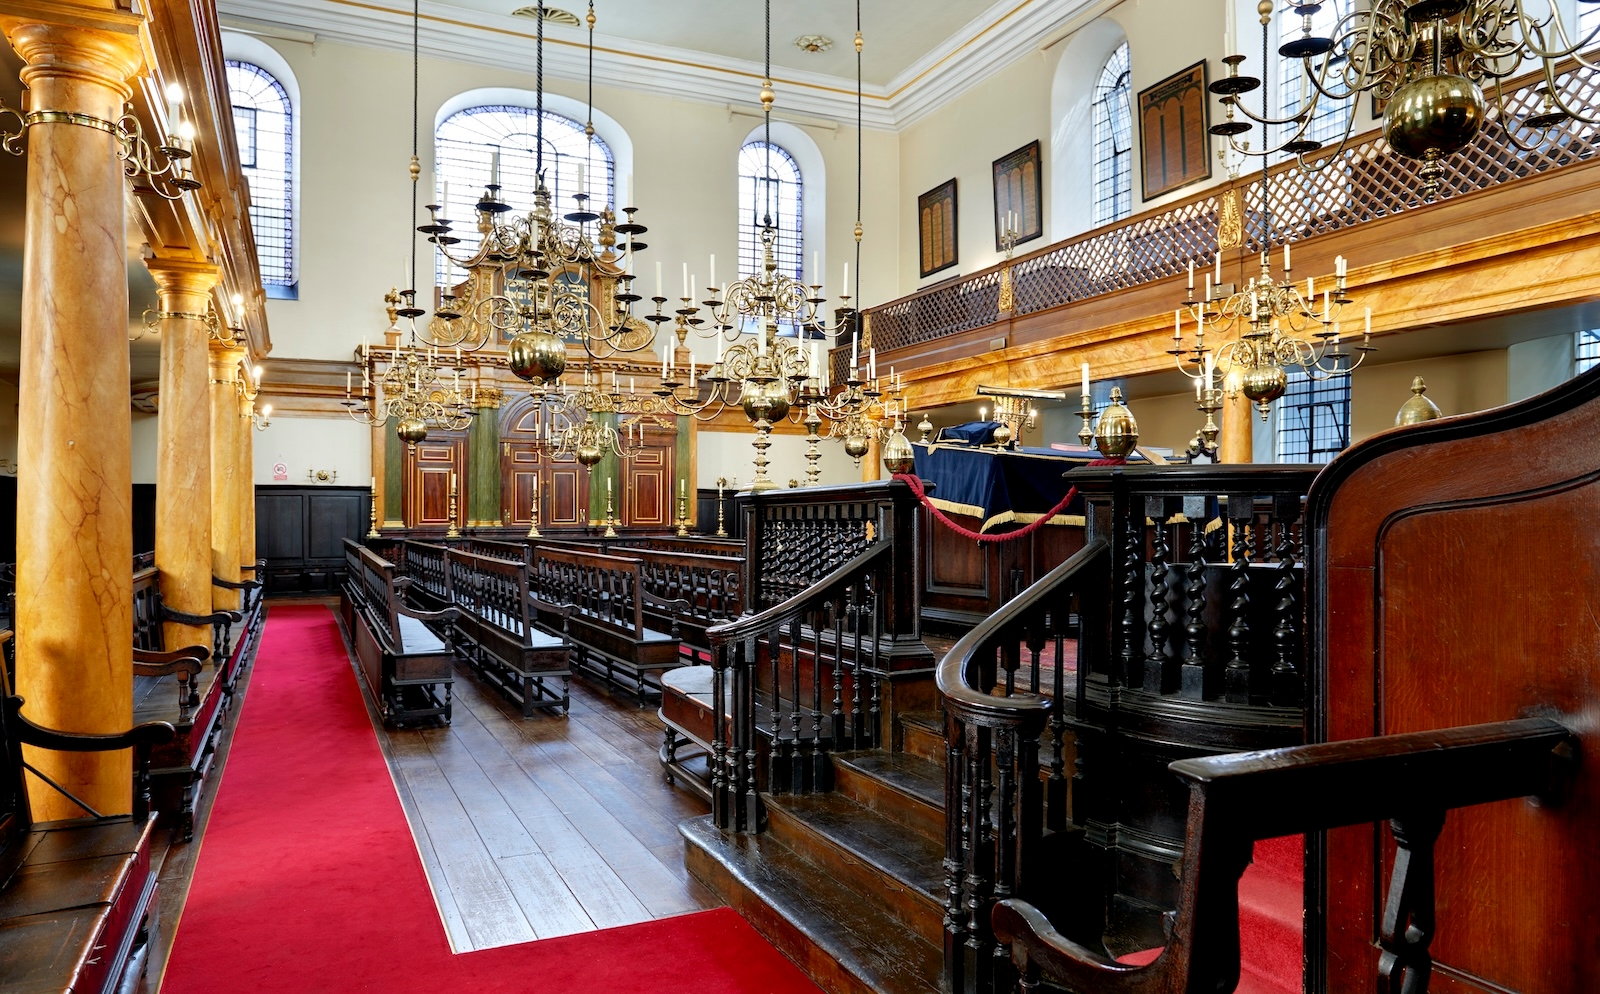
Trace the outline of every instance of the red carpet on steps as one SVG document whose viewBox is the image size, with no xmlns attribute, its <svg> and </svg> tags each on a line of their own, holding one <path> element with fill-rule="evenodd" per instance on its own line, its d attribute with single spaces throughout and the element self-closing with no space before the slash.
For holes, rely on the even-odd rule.
<svg viewBox="0 0 1600 994">
<path fill-rule="evenodd" d="M 733 911 L 725 909 L 453 956 L 417 852 L 331 612 L 322 607 L 273 607 L 211 817 L 162 985 L 163 994 L 230 994 L 376 991 L 397 994 L 450 991 L 641 994 L 817 994 L 817 988 Z"/>
<path fill-rule="evenodd" d="M 1240 914 L 1241 978 L 1235 994 L 1299 994 L 1303 989 L 1303 871 L 1304 837 L 1296 835 L 1258 841 L 1254 847 L 1254 860 L 1242 876 L 1239 886 Z M 1118 957 L 1121 962 L 1138 965 L 1150 963 L 1162 952 L 1159 947 Z"/>
</svg>

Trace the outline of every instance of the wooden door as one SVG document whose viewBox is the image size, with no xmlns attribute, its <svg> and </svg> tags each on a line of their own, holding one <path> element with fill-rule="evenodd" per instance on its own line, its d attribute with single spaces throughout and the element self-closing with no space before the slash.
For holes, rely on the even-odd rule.
<svg viewBox="0 0 1600 994">
<path fill-rule="evenodd" d="M 540 478 L 544 467 L 538 447 L 530 441 L 503 441 L 502 446 L 501 471 L 502 503 L 502 523 L 509 525 L 529 525 L 532 520 L 531 511 L 535 495 L 543 497 L 546 487 Z M 544 518 L 544 509 L 541 505 L 541 523 L 549 523 Z"/>
<path fill-rule="evenodd" d="M 672 526 L 676 512 L 675 454 L 676 450 L 676 430 L 647 429 L 645 433 L 645 448 L 638 454 L 622 461 L 622 504 L 617 517 L 625 527 L 662 529 Z"/>
<path fill-rule="evenodd" d="M 526 397 L 504 409 L 501 422 L 501 484 L 503 516 L 513 525 L 529 525 L 535 493 L 539 502 L 539 527 L 586 527 L 589 523 L 588 502 L 589 472 L 570 455 L 555 456 L 542 452 L 539 442 L 539 404 L 534 398 Z"/>
<path fill-rule="evenodd" d="M 590 524 L 589 507 L 589 494 L 590 474 L 571 454 L 548 456 L 545 472 L 541 479 L 541 521 L 553 526 L 581 527 Z"/>
<path fill-rule="evenodd" d="M 466 494 L 461 490 L 466 476 L 465 439 L 461 434 L 431 432 L 427 439 L 407 449 L 404 459 L 404 522 L 407 527 L 446 528 L 450 522 L 449 506 L 452 476 L 455 480 L 457 491 L 456 525 L 465 526 Z"/>
</svg>

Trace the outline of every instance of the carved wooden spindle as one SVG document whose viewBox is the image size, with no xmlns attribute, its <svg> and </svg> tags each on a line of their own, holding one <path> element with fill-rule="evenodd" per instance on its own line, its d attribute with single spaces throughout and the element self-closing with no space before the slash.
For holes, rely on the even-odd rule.
<svg viewBox="0 0 1600 994">
<path fill-rule="evenodd" d="M 824 602 L 818 607 L 812 631 L 811 656 L 813 663 L 811 722 L 812 755 L 813 759 L 812 781 L 818 791 L 825 789 L 830 764 L 823 746 L 822 728 L 823 686 L 822 678 L 823 642 L 823 633 L 836 622 L 836 614 L 832 602 Z"/>
<path fill-rule="evenodd" d="M 727 703 L 725 677 L 727 666 L 727 654 L 737 650 L 737 644 L 722 647 L 713 654 L 712 687 L 713 722 L 712 755 L 709 765 L 714 821 L 719 828 L 729 828 L 729 815 L 726 772 L 728 727 L 724 717 L 727 713 Z"/>
<path fill-rule="evenodd" d="M 997 837 L 994 897 L 1000 901 L 1012 894 L 1012 879 L 1015 869 L 1015 836 L 1017 828 L 1015 804 L 1016 771 L 1014 767 L 1016 728 L 996 729 L 995 737 L 997 784 Z"/>
<path fill-rule="evenodd" d="M 1066 727 L 1065 710 L 1065 673 L 1064 656 L 1065 640 L 1063 631 L 1069 612 L 1065 606 L 1061 610 L 1062 625 L 1055 629 L 1052 641 L 1054 650 L 1053 691 L 1049 720 L 1050 736 L 1050 753 L 1044 801 L 1046 826 L 1054 832 L 1065 828 L 1066 789 L 1064 753 Z"/>
<path fill-rule="evenodd" d="M 1396 844 L 1395 860 L 1383 916 L 1380 936 L 1379 989 L 1383 994 L 1420 994 L 1427 991 L 1432 967 L 1429 946 L 1435 933 L 1434 846 L 1444 822 L 1444 811 L 1430 811 L 1415 816 L 1390 820 L 1390 825 Z"/>
<path fill-rule="evenodd" d="M 985 845 L 987 810 L 985 781 L 989 767 L 989 729 L 978 725 L 967 725 L 966 785 L 963 790 L 964 846 L 966 887 L 966 941 L 963 953 L 964 980 L 961 990 L 978 991 L 986 989 L 985 940 L 988 932 L 987 923 L 989 880 L 984 861 L 990 852 Z"/>
<path fill-rule="evenodd" d="M 1183 513 L 1189 524 L 1191 541 L 1185 588 L 1187 607 L 1187 621 L 1184 627 L 1186 648 L 1181 674 L 1180 693 L 1184 699 L 1205 700 L 1211 689 L 1206 669 L 1205 578 L 1207 543 L 1205 529 L 1210 517 L 1207 498 L 1200 496 L 1185 496 L 1183 500 Z"/>
<path fill-rule="evenodd" d="M 1224 696 L 1229 703 L 1250 703 L 1250 626 L 1249 567 L 1252 559 L 1254 517 L 1253 496 L 1249 494 L 1231 494 L 1228 498 L 1228 518 L 1232 528 L 1232 547 L 1233 561 L 1230 566 L 1229 599 L 1230 622 L 1228 633 L 1231 654 L 1224 673 Z"/>
<path fill-rule="evenodd" d="M 1278 558 L 1274 588 L 1277 596 L 1275 607 L 1277 622 L 1274 631 L 1276 658 L 1273 664 L 1269 692 L 1269 702 L 1276 706 L 1295 707 L 1301 705 L 1304 695 L 1304 682 L 1298 668 L 1302 645 L 1298 625 L 1300 609 L 1297 544 L 1294 540 L 1293 531 L 1300 512 L 1299 496 L 1279 497 L 1275 500 L 1275 517 L 1279 523 L 1279 537 L 1276 552 Z"/>
<path fill-rule="evenodd" d="M 943 863 L 945 891 L 945 911 L 944 915 L 946 990 L 957 990 L 959 981 L 959 955 L 965 942 L 964 885 L 965 850 L 969 842 L 967 819 L 959 816 L 946 819 L 946 851 Z M 969 788 L 964 776 L 965 766 L 963 751 L 966 730 L 954 715 L 946 715 L 946 811 L 965 812 Z"/>
<path fill-rule="evenodd" d="M 1148 626 L 1152 652 L 1145 662 L 1143 688 L 1147 694 L 1170 694 L 1179 688 L 1181 675 L 1179 663 L 1171 645 L 1171 625 L 1168 618 L 1170 606 L 1168 580 L 1169 569 L 1168 522 L 1178 512 L 1180 501 L 1172 497 L 1147 497 L 1145 503 L 1145 513 L 1154 523 L 1154 532 L 1151 545 L 1151 577 L 1150 581 L 1151 617 Z"/>
<path fill-rule="evenodd" d="M 1143 608 L 1143 557 L 1145 545 L 1144 516 L 1141 509 L 1130 508 L 1123 523 L 1122 542 L 1120 605 L 1118 635 L 1121 671 L 1116 678 L 1125 686 L 1137 686 L 1143 677 L 1144 641 Z"/>
</svg>

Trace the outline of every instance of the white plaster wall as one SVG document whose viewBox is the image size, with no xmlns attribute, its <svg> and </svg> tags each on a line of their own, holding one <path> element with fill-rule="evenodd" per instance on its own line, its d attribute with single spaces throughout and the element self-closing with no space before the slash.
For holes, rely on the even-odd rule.
<svg viewBox="0 0 1600 994">
<path fill-rule="evenodd" d="M 266 429 L 257 432 L 253 440 L 254 482 L 259 485 L 284 484 L 309 485 L 308 470 L 337 471 L 337 485 L 366 486 L 371 480 L 371 429 L 347 418 L 317 418 L 274 416 Z M 288 481 L 273 480 L 273 465 L 280 461 L 287 465 Z"/>
<path fill-rule="evenodd" d="M 737 479 L 743 489 L 754 477 L 753 432 L 722 432 L 701 430 L 697 437 L 696 487 L 715 487 L 718 477 Z M 807 448 L 805 437 L 797 435 L 774 435 L 769 453 L 768 477 L 784 487 L 791 478 L 804 483 L 807 463 L 804 457 Z M 844 452 L 842 442 L 823 439 L 819 446 L 821 457 L 818 464 L 823 485 L 861 482 L 861 472 Z"/>
<path fill-rule="evenodd" d="M 131 417 L 132 484 L 157 484 L 157 459 L 159 439 L 158 432 L 159 419 L 158 415 L 133 410 Z"/>
</svg>

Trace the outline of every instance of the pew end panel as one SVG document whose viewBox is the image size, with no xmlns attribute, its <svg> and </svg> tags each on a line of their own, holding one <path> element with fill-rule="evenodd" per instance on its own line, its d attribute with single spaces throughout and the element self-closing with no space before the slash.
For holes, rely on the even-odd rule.
<svg viewBox="0 0 1600 994">
<path fill-rule="evenodd" d="M 385 721 L 398 724 L 434 716 L 450 723 L 454 646 L 431 630 L 428 623 L 444 626 L 454 623 L 460 613 L 453 606 L 431 611 L 413 609 L 405 605 L 405 591 L 413 584 L 405 577 L 398 575 L 394 564 L 350 540 L 345 539 L 347 566 L 351 571 L 342 592 L 341 614 L 354 622 L 351 634 L 364 679 Z"/>
</svg>

